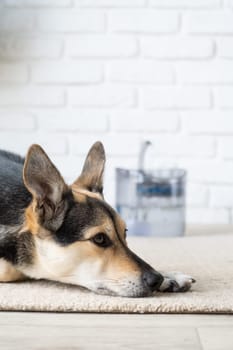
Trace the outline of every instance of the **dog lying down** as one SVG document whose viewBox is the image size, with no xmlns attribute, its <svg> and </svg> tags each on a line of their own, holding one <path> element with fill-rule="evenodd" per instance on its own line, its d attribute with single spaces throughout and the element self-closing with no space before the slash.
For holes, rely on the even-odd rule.
<svg viewBox="0 0 233 350">
<path fill-rule="evenodd" d="M 82 286 L 97 293 L 119 296 L 132 297 L 141 297 L 150 296 L 154 291 L 165 292 L 184 292 L 189 290 L 195 279 L 182 273 L 160 274 L 128 248 L 126 240 L 126 227 L 124 222 L 118 214 L 105 201 L 103 195 L 103 175 L 105 163 L 105 152 L 102 143 L 96 142 L 90 150 L 85 161 L 82 172 L 76 181 L 70 186 L 65 183 L 61 175 L 44 151 L 39 145 L 32 145 L 29 150 L 25 159 L 15 154 L 0 150 L 0 282 L 20 281 L 26 278 L 39 279 L 45 279 Z"/>
</svg>

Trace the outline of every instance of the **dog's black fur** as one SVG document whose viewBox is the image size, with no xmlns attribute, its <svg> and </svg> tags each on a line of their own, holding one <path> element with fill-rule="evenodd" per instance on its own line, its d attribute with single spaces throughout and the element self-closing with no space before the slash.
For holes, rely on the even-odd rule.
<svg viewBox="0 0 233 350">
<path fill-rule="evenodd" d="M 30 235 L 26 232 L 18 236 L 18 230 L 23 221 L 24 211 L 31 201 L 32 197 L 30 193 L 26 188 L 23 181 L 22 175 L 24 159 L 18 155 L 13 153 L 0 150 L 0 228 L 4 226 L 4 229 L 0 229 L 0 257 L 16 265 L 20 263 L 30 262 L 32 249 L 27 249 L 32 242 Z"/>
<path fill-rule="evenodd" d="M 5 230 L 0 230 L 0 257 L 4 258 L 15 265 L 18 261 L 18 255 L 22 261 L 21 249 L 28 244 L 33 244 L 30 238 L 30 234 L 26 232 L 22 234 L 18 235 L 18 230 L 23 223 L 25 210 L 32 200 L 32 196 L 25 186 L 22 175 L 25 158 L 13 153 L 0 150 L 0 226 L 10 226 L 9 231 Z M 68 189 L 64 195 L 64 199 L 67 204 L 66 214 L 61 226 L 56 230 L 51 232 L 55 241 L 62 245 L 67 245 L 81 239 L 81 234 L 87 225 L 95 225 L 99 214 L 98 208 L 95 204 L 96 200 L 88 197 L 86 203 L 77 203 L 74 199 L 71 191 Z M 103 209 L 107 210 L 106 206 L 103 203 Z M 29 255 L 24 260 L 29 260 Z M 28 252 L 32 251 L 29 248 Z"/>
<path fill-rule="evenodd" d="M 0 226 L 5 226 L 5 228 L 9 225 L 9 231 L 5 230 L 0 230 L 0 257 L 4 258 L 15 265 L 19 262 L 19 255 L 22 263 L 22 249 L 26 250 L 23 255 L 25 257 L 24 262 L 30 259 L 30 253 L 31 249 L 26 249 L 27 244 L 32 244 L 31 236 L 28 232 L 18 235 L 18 230 L 23 223 L 25 210 L 32 200 L 32 196 L 25 186 L 22 175 L 25 158 L 13 153 L 0 150 Z M 98 219 L 101 214 L 102 210 L 113 217 L 114 213 L 108 205 L 104 203 L 99 203 L 96 205 L 97 199 L 89 197 L 85 203 L 79 203 L 74 200 L 71 190 L 68 190 L 64 195 L 64 199 L 67 203 L 67 207 L 65 216 L 61 226 L 56 230 L 51 232 L 55 241 L 64 246 L 71 244 L 81 239 L 83 230 L 88 226 L 92 226 L 97 225 Z M 98 209 L 101 204 L 101 210 Z"/>
<path fill-rule="evenodd" d="M 126 261 L 133 261 L 132 273 L 136 269 L 141 272 L 141 286 L 136 293 L 132 291 L 132 296 L 140 296 L 147 295 L 161 286 L 160 291 L 181 291 L 189 289 L 193 280 L 189 276 L 181 275 L 185 278 L 181 286 L 173 279 L 164 277 L 131 251 L 126 244 L 125 239 L 122 235 L 122 228 L 119 224 L 119 215 L 103 200 L 102 189 L 102 178 L 105 159 L 104 149 L 101 143 L 96 142 L 90 150 L 84 165 L 83 171 L 78 180 L 78 184 L 85 187 L 89 194 L 82 194 L 86 200 L 77 200 L 71 186 L 67 186 L 58 171 L 41 148 L 35 145 L 30 148 L 26 161 L 23 157 L 13 153 L 0 150 L 0 258 L 9 263 L 19 272 L 31 276 L 31 272 L 26 268 L 35 265 L 36 247 L 35 234 L 40 236 L 40 232 L 34 233 L 32 229 L 27 226 L 27 209 L 32 209 L 40 229 L 42 237 L 47 231 L 48 237 L 60 247 L 64 247 L 69 255 L 68 247 L 77 241 L 92 241 L 92 237 L 86 238 L 84 232 L 91 228 L 99 227 L 104 219 L 110 220 L 114 228 L 120 252 L 119 257 L 125 256 Z M 32 278 L 41 278 L 41 274 L 33 273 Z M 60 193 L 59 201 L 53 201 L 56 194 Z M 51 184 L 56 187 L 58 192 L 52 189 Z M 40 191 L 44 192 L 42 198 Z M 113 249 L 113 258 L 115 253 Z"/>
<path fill-rule="evenodd" d="M 32 197 L 30 193 L 26 188 L 24 184 L 22 176 L 23 170 L 24 158 L 12 153 L 0 150 L 0 225 L 15 225 L 20 224 L 22 214 L 24 210 L 29 204 L 31 201 Z"/>
</svg>

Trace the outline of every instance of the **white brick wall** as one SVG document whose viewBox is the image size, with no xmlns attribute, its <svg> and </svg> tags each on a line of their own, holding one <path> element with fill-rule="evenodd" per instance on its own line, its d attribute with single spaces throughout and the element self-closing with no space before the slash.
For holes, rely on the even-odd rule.
<svg viewBox="0 0 233 350">
<path fill-rule="evenodd" d="M 64 69 L 64 63 L 57 63 L 53 62 L 45 63 L 40 63 L 31 65 L 31 78 L 33 82 L 40 84 L 68 84 L 95 83 L 99 83 L 103 81 L 103 76 L 104 72 L 102 63 L 96 62 L 91 63 L 83 62 L 79 62 L 79 64 L 75 63 L 71 61 L 72 62 L 66 62 L 66 69 Z"/>
<path fill-rule="evenodd" d="M 91 34 L 83 35 L 76 35 L 69 38 L 67 40 L 66 54 L 73 58 L 81 58 L 79 57 L 88 58 L 103 58 L 118 58 L 135 56 L 138 52 L 138 47 L 136 38 L 126 35 L 122 36 L 122 35 L 109 34 L 101 34 L 89 35 Z"/>
<path fill-rule="evenodd" d="M 108 156 L 106 175 L 106 197 L 113 205 L 115 198 L 114 170 L 117 166 L 136 167 L 139 143 L 149 138 L 154 144 L 148 152 L 146 163 L 148 167 L 167 166 L 179 166 L 188 169 L 187 214 L 188 222 L 203 223 L 233 223 L 233 0 L 2 0 L 0 18 L 0 147 L 24 154 L 31 143 L 38 142 L 44 147 L 67 179 L 72 182 L 81 170 L 84 156 L 93 142 L 99 139 L 104 142 Z"/>
</svg>

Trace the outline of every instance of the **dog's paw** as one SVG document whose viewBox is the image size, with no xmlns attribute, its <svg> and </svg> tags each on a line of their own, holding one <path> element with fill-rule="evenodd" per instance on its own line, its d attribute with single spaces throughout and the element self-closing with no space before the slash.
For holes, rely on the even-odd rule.
<svg viewBox="0 0 233 350">
<path fill-rule="evenodd" d="M 164 292 L 185 292 L 191 289 L 192 284 L 196 282 L 191 276 L 184 274 L 180 272 L 174 272 L 167 274 L 164 277 L 164 281 L 160 287 L 159 291 Z"/>
</svg>

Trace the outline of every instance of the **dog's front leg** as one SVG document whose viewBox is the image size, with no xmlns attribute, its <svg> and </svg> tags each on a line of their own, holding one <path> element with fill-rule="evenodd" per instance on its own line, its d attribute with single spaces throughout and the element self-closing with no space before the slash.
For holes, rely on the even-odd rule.
<svg viewBox="0 0 233 350">
<path fill-rule="evenodd" d="M 194 282 L 195 284 L 195 279 L 188 275 L 184 274 L 180 272 L 173 272 L 169 273 L 162 273 L 164 280 L 159 289 L 160 292 L 184 292 L 188 291 L 191 287 Z"/>
<path fill-rule="evenodd" d="M 2 258 L 0 258 L 0 283 L 3 282 L 12 282 L 22 280 L 26 278 L 20 271 L 16 270 L 16 268 L 10 263 L 4 259 Z"/>
</svg>

